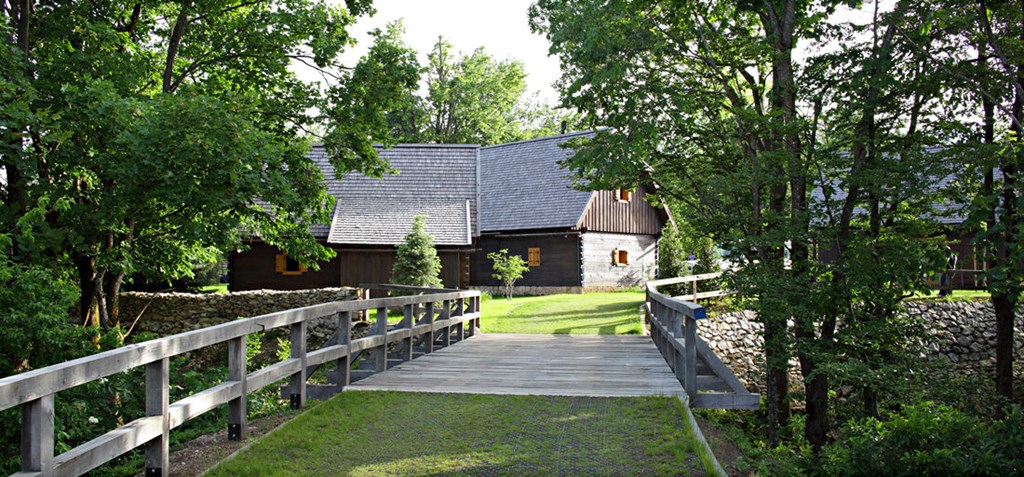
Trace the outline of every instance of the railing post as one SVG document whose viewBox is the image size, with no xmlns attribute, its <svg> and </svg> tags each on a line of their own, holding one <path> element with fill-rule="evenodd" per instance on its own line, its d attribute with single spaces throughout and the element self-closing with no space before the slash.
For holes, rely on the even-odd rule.
<svg viewBox="0 0 1024 477">
<path fill-rule="evenodd" d="M 240 383 L 241 392 L 239 397 L 228 401 L 228 439 L 234 441 L 243 440 L 247 434 L 247 378 L 246 347 L 247 336 L 242 336 L 228 341 L 228 380 Z"/>
<path fill-rule="evenodd" d="M 464 315 L 465 311 L 465 301 L 462 297 L 456 300 L 456 305 L 455 316 L 461 320 Z M 465 338 L 465 321 L 460 321 L 456 326 L 456 337 L 457 341 L 462 342 Z"/>
<path fill-rule="evenodd" d="M 402 328 L 409 330 L 409 336 L 403 339 L 401 350 L 401 359 L 404 361 L 408 361 L 413 359 L 413 339 L 411 331 L 414 324 L 414 310 L 415 304 L 410 304 L 404 306 L 404 316 L 402 324 Z"/>
<path fill-rule="evenodd" d="M 685 326 L 683 331 L 684 349 L 685 353 L 684 358 L 684 367 L 685 373 L 684 388 L 688 396 L 693 397 L 696 393 L 696 320 L 692 317 L 685 317 Z"/>
<path fill-rule="evenodd" d="M 425 315 L 423 321 L 423 323 L 431 325 L 431 328 L 425 336 L 424 343 L 424 349 L 425 353 L 432 353 L 434 348 L 434 332 L 432 328 L 434 321 L 434 302 L 429 302 L 425 304 Z"/>
<path fill-rule="evenodd" d="M 683 382 L 684 390 L 686 387 L 686 365 L 684 357 L 685 351 L 681 354 L 675 347 L 671 347 L 672 367 L 678 379 Z M 682 312 L 675 310 L 671 310 L 671 331 L 673 340 L 683 340 L 683 335 L 682 322 L 686 319 Z"/>
<path fill-rule="evenodd" d="M 444 300 L 443 304 L 444 304 L 441 316 L 441 320 L 446 320 L 446 322 L 442 339 L 442 346 L 445 347 L 449 346 L 451 343 L 451 327 L 450 322 L 447 322 L 451 317 L 451 306 L 452 304 L 450 300 Z"/>
<path fill-rule="evenodd" d="M 695 280 L 692 282 L 692 286 L 693 302 L 696 303 L 698 298 L 698 282 L 699 281 Z"/>
<path fill-rule="evenodd" d="M 290 325 L 290 336 L 291 358 L 300 360 L 300 368 L 298 372 L 292 375 L 290 382 L 290 407 L 293 409 L 300 409 L 306 405 L 307 389 L 306 391 L 307 367 L 306 349 L 307 335 L 307 325 L 306 321 L 301 321 Z"/>
<path fill-rule="evenodd" d="M 45 475 L 52 475 L 54 467 L 54 395 L 50 394 L 26 403 L 22 405 L 21 454 L 21 471 L 26 472 L 39 472 Z"/>
<path fill-rule="evenodd" d="M 479 312 L 479 303 L 477 300 L 478 297 L 470 297 L 468 301 L 468 313 L 473 314 Z M 471 337 L 475 335 L 476 324 L 475 324 L 479 317 L 470 320 L 468 324 L 469 326 L 466 332 L 466 337 Z"/>
<path fill-rule="evenodd" d="M 382 307 L 377 309 L 376 333 L 384 338 L 380 347 L 374 350 L 375 360 L 375 372 L 381 372 L 387 370 L 387 328 L 388 324 L 387 319 L 387 307 Z"/>
<path fill-rule="evenodd" d="M 340 392 L 350 383 L 351 352 L 350 347 L 344 355 L 337 360 L 337 367 L 334 376 L 336 392 Z M 351 312 L 343 312 L 338 314 L 338 344 L 348 346 L 351 341 L 351 333 L 352 317 Z"/>
<path fill-rule="evenodd" d="M 146 365 L 145 378 L 145 384 L 146 416 L 161 416 L 162 428 L 162 434 L 148 442 L 145 447 L 145 477 L 160 477 L 169 474 L 169 433 L 170 429 L 168 416 L 169 406 L 169 358 L 163 358 Z"/>
</svg>

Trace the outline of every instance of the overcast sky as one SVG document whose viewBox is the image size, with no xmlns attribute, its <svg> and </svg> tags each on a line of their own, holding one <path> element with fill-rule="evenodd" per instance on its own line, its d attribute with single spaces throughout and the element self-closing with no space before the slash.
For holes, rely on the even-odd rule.
<svg viewBox="0 0 1024 477">
<path fill-rule="evenodd" d="M 533 0 L 374 0 L 374 6 L 378 12 L 373 17 L 361 19 L 352 31 L 359 44 L 344 57 L 346 64 L 353 65 L 366 51 L 370 43 L 368 32 L 401 18 L 406 29 L 405 42 L 420 53 L 421 64 L 426 64 L 426 55 L 435 43 L 439 35 L 444 35 L 457 51 L 468 54 L 480 46 L 498 60 L 517 59 L 523 62 L 526 73 L 529 92 L 539 92 L 542 99 L 553 104 L 558 98 L 552 85 L 560 75 L 558 59 L 547 55 L 548 43 L 542 36 L 531 34 L 528 23 L 528 8 Z"/>
</svg>

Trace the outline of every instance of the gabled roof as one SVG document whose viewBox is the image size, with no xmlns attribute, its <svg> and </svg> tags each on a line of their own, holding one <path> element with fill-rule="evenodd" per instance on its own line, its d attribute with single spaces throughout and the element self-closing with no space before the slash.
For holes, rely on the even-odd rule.
<svg viewBox="0 0 1024 477">
<path fill-rule="evenodd" d="M 308 155 L 324 173 L 328 191 L 337 200 L 331 224 L 312 228 L 313 235 L 332 244 L 370 244 L 391 245 L 399 243 L 410 230 L 413 218 L 417 215 L 426 215 L 427 230 L 439 245 L 469 245 L 477 233 L 478 201 L 477 159 L 479 147 L 474 145 L 399 145 L 389 149 L 378 148 L 378 152 L 399 172 L 381 179 L 372 178 L 356 173 L 347 173 L 338 181 L 323 146 L 315 145 Z"/>
<path fill-rule="evenodd" d="M 562 149 L 559 145 L 573 138 L 594 136 L 590 131 L 542 138 L 480 148 L 480 168 L 481 184 L 480 205 L 481 209 L 480 226 L 481 232 L 575 227 L 580 221 L 595 192 L 572 190 L 568 171 L 561 168 L 557 162 L 572 155 L 571 149 Z"/>
</svg>

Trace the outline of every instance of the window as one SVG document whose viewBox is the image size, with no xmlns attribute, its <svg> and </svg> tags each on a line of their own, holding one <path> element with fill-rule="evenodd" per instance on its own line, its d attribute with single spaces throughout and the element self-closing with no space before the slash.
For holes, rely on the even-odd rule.
<svg viewBox="0 0 1024 477">
<path fill-rule="evenodd" d="M 612 251 L 612 264 L 615 266 L 624 266 L 628 265 L 628 251 L 616 249 Z"/>
<path fill-rule="evenodd" d="M 307 268 L 297 261 L 286 254 L 276 254 L 275 269 L 276 272 L 284 275 L 300 275 L 308 270 Z"/>
<path fill-rule="evenodd" d="M 528 265 L 532 267 L 540 266 L 541 262 L 540 247 L 534 248 L 528 248 Z"/>
<path fill-rule="evenodd" d="M 632 193 L 630 189 L 626 188 L 620 188 L 614 191 L 615 201 L 628 202 L 631 198 Z"/>
</svg>

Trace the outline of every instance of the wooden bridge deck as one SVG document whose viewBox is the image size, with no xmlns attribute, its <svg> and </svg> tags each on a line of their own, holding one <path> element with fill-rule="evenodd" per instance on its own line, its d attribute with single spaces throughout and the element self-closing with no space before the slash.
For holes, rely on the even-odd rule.
<svg viewBox="0 0 1024 477">
<path fill-rule="evenodd" d="M 638 336 L 478 334 L 473 338 L 415 359 L 347 386 L 346 391 L 371 390 L 389 390 L 423 392 L 524 395 L 598 396 L 603 397 L 660 395 L 676 396 L 685 394 L 683 388 L 649 337 Z"/>
</svg>

